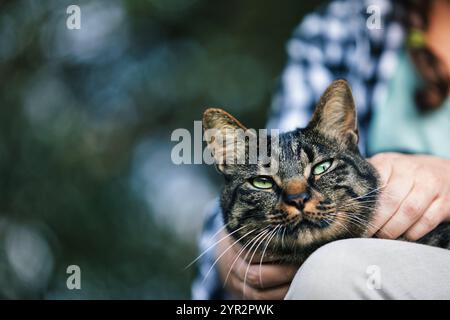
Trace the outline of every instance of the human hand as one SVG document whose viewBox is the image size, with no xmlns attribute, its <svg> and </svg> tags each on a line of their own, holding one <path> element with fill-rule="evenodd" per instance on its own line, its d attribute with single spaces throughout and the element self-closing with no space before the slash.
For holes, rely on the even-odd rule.
<svg viewBox="0 0 450 320">
<path fill-rule="evenodd" d="M 377 170 L 381 177 L 381 191 L 379 203 L 374 219 L 368 232 L 368 236 L 376 236 L 382 238 L 395 239 L 402 236 L 409 240 L 415 241 L 431 231 L 442 222 L 450 219 L 450 160 L 442 159 L 437 157 L 422 155 L 407 155 L 396 153 L 381 153 L 368 160 Z"/>
<path fill-rule="evenodd" d="M 232 238 L 228 237 L 218 244 L 216 254 L 219 258 L 217 266 L 224 286 L 235 298 L 239 298 L 255 300 L 262 300 L 283 299 L 289 288 L 290 284 L 296 273 L 298 268 L 297 266 L 277 264 L 267 260 L 261 260 L 261 255 L 250 253 L 245 249 L 241 251 L 242 246 L 238 244 L 232 245 L 236 241 Z M 228 235 L 224 230 L 219 236 L 221 240 Z"/>
</svg>

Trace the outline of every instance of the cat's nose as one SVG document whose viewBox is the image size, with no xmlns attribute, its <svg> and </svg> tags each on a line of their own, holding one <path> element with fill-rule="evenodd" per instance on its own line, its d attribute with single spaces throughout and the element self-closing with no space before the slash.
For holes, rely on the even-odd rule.
<svg viewBox="0 0 450 320">
<path fill-rule="evenodd" d="M 300 209 L 300 210 L 304 208 L 304 206 L 305 202 L 309 200 L 311 196 L 310 197 L 310 193 L 306 192 L 299 192 L 301 193 L 293 194 L 289 194 L 285 195 L 285 202 L 296 207 Z"/>
</svg>

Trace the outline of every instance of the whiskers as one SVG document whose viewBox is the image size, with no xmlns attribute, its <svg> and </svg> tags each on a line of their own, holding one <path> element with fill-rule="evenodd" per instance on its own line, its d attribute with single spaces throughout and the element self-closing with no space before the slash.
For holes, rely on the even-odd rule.
<svg viewBox="0 0 450 320">
<path fill-rule="evenodd" d="M 198 255 L 195 259 L 185 266 L 185 270 L 189 268 L 193 265 L 202 257 L 209 251 L 220 243 L 228 238 L 234 234 L 240 231 L 245 228 L 245 224 L 230 233 L 227 233 L 227 235 L 218 240 L 217 240 L 206 248 L 202 253 Z M 217 236 L 229 226 L 229 222 L 225 224 L 216 231 L 208 240 L 210 242 L 214 240 Z M 247 219 L 255 217 L 260 215 L 255 213 L 256 214 L 248 214 L 244 217 Z"/>
<path fill-rule="evenodd" d="M 256 231 L 256 229 L 253 229 L 251 230 L 238 239 L 236 240 L 223 251 L 217 258 L 211 266 L 207 272 L 202 282 L 203 283 L 205 282 L 208 277 L 210 273 L 221 258 L 232 248 L 239 242 L 243 240 L 245 238 L 252 233 Z"/>
<path fill-rule="evenodd" d="M 274 226 L 267 226 L 263 228 L 258 230 L 254 229 L 253 232 L 254 236 L 243 245 L 237 253 L 233 261 L 230 266 L 225 278 L 223 286 L 225 287 L 227 283 L 235 265 L 244 253 L 246 251 L 245 255 L 242 259 L 241 263 L 247 262 L 248 264 L 244 274 L 243 285 L 243 290 L 242 294 L 245 298 L 245 293 L 248 277 L 248 273 L 252 262 L 258 250 L 262 246 L 264 246 L 260 259 L 259 263 L 260 279 L 261 284 L 262 280 L 261 274 L 262 264 L 269 245 L 273 239 L 282 229 L 282 225 L 280 224 Z M 226 249 L 216 260 L 213 265 L 213 266 L 221 259 L 225 252 L 231 249 L 236 243 L 236 241 Z M 209 271 L 204 277 L 203 281 L 205 281 L 209 274 Z M 242 236 L 238 241 L 242 240 Z"/>
<path fill-rule="evenodd" d="M 379 200 L 380 197 L 384 197 L 386 199 L 394 200 L 396 197 L 385 190 L 386 184 L 377 188 L 371 190 L 365 194 L 360 196 L 348 199 L 345 204 L 341 205 L 336 208 L 336 214 L 344 217 L 347 222 L 359 228 L 362 228 L 367 231 L 369 229 L 377 230 L 381 227 L 375 225 L 369 220 L 368 213 L 373 213 Z M 393 237 L 389 232 L 383 231 L 388 237 Z M 365 236 L 359 234 L 357 236 Z"/>
<path fill-rule="evenodd" d="M 257 240 L 258 234 L 257 236 L 246 242 L 246 243 L 240 250 L 237 254 L 235 258 L 230 266 L 229 270 L 227 274 L 224 282 L 223 287 L 225 287 L 232 270 L 233 270 L 233 268 L 236 263 L 247 247 L 249 246 Z M 268 227 L 264 228 L 259 234 L 262 234 L 263 232 L 263 238 L 268 232 L 269 234 Z"/>
<path fill-rule="evenodd" d="M 243 226 L 239 228 L 228 234 L 220 239 L 216 241 L 206 249 L 184 268 L 185 270 L 192 266 L 195 263 L 210 250 L 218 244 L 226 239 L 235 233 L 243 229 L 245 227 Z M 210 237 L 210 241 L 216 238 L 219 233 L 225 230 L 228 225 L 229 224 L 224 224 L 215 234 Z"/>
<path fill-rule="evenodd" d="M 281 227 L 281 224 L 278 224 L 268 236 L 268 240 L 267 240 L 261 256 L 260 258 L 259 267 L 259 279 L 261 284 L 262 282 L 262 274 L 261 269 L 262 271 L 262 265 L 264 257 L 264 256 L 269 245 L 276 233 L 275 233 L 278 228 Z M 244 282 L 244 288 L 245 286 L 245 280 Z"/>
<path fill-rule="evenodd" d="M 384 190 L 383 189 L 387 186 L 385 185 L 375 188 L 371 190 L 365 194 L 362 195 L 357 197 L 352 198 L 351 200 L 356 200 L 360 199 L 365 198 L 370 195 L 374 196 L 374 197 L 378 196 L 378 191 Z"/>
<path fill-rule="evenodd" d="M 334 206 L 333 212 L 329 213 L 324 218 L 326 222 L 330 225 L 334 223 L 343 231 L 347 233 L 351 236 L 355 236 L 359 237 L 366 235 L 361 233 L 361 231 L 366 232 L 370 229 L 378 230 L 380 228 L 374 225 L 369 219 L 371 218 L 371 214 L 375 210 L 380 197 L 382 196 L 389 199 L 394 199 L 395 197 L 385 191 L 386 184 L 377 188 L 375 188 L 362 195 L 348 199 L 343 204 L 335 205 Z M 388 236 L 392 236 L 390 234 L 386 233 Z"/>
<path fill-rule="evenodd" d="M 264 236 L 263 238 L 258 244 L 253 251 L 249 260 L 247 260 L 247 256 L 251 251 L 252 253 L 252 248 L 249 249 L 249 251 L 244 259 L 244 261 L 248 261 L 248 263 L 244 277 L 244 282 L 243 291 L 242 293 L 245 298 L 245 293 L 247 278 L 250 266 L 253 259 L 259 247 L 264 241 L 268 236 L 268 241 L 266 242 L 267 246 L 273 238 L 276 233 L 277 229 L 281 226 L 277 225 L 269 234 Z M 261 269 L 265 251 L 261 257 L 260 262 L 260 269 L 259 267 L 260 275 L 260 282 L 262 285 Z M 259 241 L 255 241 L 255 243 L 257 242 Z"/>
</svg>

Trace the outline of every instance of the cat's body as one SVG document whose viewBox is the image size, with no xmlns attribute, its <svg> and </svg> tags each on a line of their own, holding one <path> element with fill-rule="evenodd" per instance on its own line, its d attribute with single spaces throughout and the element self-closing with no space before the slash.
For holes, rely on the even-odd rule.
<svg viewBox="0 0 450 320">
<path fill-rule="evenodd" d="M 320 101 L 309 125 L 305 128 L 281 134 L 275 150 L 270 150 L 272 155 L 277 155 L 277 172 L 268 171 L 268 165 L 260 163 L 249 164 L 247 155 L 235 154 L 236 158 L 244 157 L 245 164 L 231 164 L 220 162 L 218 166 L 226 181 L 221 197 L 221 205 L 228 232 L 233 234 L 234 238 L 250 251 L 259 252 L 274 259 L 287 262 L 302 263 L 311 253 L 324 244 L 339 239 L 364 237 L 370 225 L 381 189 L 377 172 L 360 154 L 357 144 L 358 137 L 356 113 L 351 92 L 346 82 L 341 80 L 334 82 L 326 91 Z M 225 130 L 246 129 L 237 120 L 221 109 L 209 109 L 205 112 L 203 121 L 205 129 L 216 129 L 232 136 L 234 142 L 239 144 L 238 137 Z M 417 242 L 450 249 L 450 222 L 441 225 Z M 230 151 L 230 146 L 209 140 L 209 145 L 217 161 Z"/>
<path fill-rule="evenodd" d="M 415 242 L 417 242 L 422 244 L 429 245 L 446 249 L 450 249 L 450 222 L 444 222 L 437 226 L 436 228 L 420 239 Z"/>
</svg>

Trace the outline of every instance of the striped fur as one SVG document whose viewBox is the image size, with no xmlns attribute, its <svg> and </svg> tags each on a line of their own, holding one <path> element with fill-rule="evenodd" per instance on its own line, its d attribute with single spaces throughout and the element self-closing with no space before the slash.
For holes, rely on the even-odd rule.
<svg viewBox="0 0 450 320">
<path fill-rule="evenodd" d="M 266 175 L 267 167 L 256 164 L 238 164 L 219 167 L 225 177 L 225 184 L 221 197 L 224 220 L 230 233 L 244 227 L 233 235 L 238 239 L 242 237 L 242 244 L 247 244 L 256 251 L 264 251 L 265 255 L 281 261 L 302 263 L 306 257 L 319 247 L 334 240 L 364 236 L 375 210 L 379 193 L 377 171 L 361 156 L 357 145 L 358 135 L 356 113 L 350 88 L 345 81 L 339 80 L 332 83 L 321 98 L 310 123 L 307 127 L 279 135 L 278 149 L 270 151 L 279 158 L 277 173 L 268 177 L 273 181 L 273 187 L 269 189 L 259 189 L 252 184 L 253 178 Z M 205 112 L 203 121 L 205 129 L 222 129 L 222 126 L 240 128 L 244 127 L 229 114 L 219 109 L 209 109 Z M 438 231 L 423 238 L 420 242 L 443 247 L 449 247 L 449 226 L 440 226 Z M 332 165 L 324 174 L 313 175 L 314 166 L 329 159 Z M 304 196 L 300 202 L 292 198 Z M 443 229 L 446 236 L 438 236 Z"/>
</svg>

